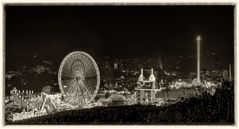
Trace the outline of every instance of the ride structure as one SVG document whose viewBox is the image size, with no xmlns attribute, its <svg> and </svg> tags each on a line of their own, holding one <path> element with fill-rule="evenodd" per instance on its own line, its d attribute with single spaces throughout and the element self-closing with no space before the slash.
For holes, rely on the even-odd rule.
<svg viewBox="0 0 239 129">
<path fill-rule="evenodd" d="M 154 104 L 155 102 L 155 96 L 156 90 L 155 86 L 156 82 L 156 79 L 153 73 L 153 67 L 151 70 L 151 73 L 148 80 L 147 81 L 143 75 L 143 69 L 141 69 L 141 73 L 138 80 L 137 85 L 138 83 L 138 87 L 135 89 L 138 103 L 143 104 Z"/>
<path fill-rule="evenodd" d="M 61 63 L 60 68 L 59 66 L 58 79 L 59 87 L 64 97 L 64 101 L 75 107 L 79 108 L 83 108 L 88 107 L 89 104 L 92 103 L 98 91 L 100 83 L 100 74 L 99 69 L 94 59 L 88 54 L 84 52 L 78 51 L 76 51 L 69 54 L 65 57 Z"/>
</svg>

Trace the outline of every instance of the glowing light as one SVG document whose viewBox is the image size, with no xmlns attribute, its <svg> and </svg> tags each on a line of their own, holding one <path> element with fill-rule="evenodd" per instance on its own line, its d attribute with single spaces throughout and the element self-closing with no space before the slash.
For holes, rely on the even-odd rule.
<svg viewBox="0 0 239 129">
<path fill-rule="evenodd" d="M 200 84 L 200 43 L 201 37 L 199 36 L 197 36 L 196 40 L 197 38 L 197 83 Z"/>
<path fill-rule="evenodd" d="M 200 41 L 201 39 L 201 37 L 199 36 L 197 36 L 197 40 Z"/>
</svg>

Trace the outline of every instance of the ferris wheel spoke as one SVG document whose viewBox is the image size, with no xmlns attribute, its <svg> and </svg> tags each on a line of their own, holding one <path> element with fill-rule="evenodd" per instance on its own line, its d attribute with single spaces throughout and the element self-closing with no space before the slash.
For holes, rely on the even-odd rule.
<svg viewBox="0 0 239 129">
<path fill-rule="evenodd" d="M 75 80 L 70 80 L 72 81 L 68 81 L 63 84 L 63 88 L 66 89 L 67 93 L 69 92 L 75 82 Z"/>
<path fill-rule="evenodd" d="M 94 70 L 90 70 L 92 71 L 87 71 L 85 75 L 85 77 L 97 76 L 96 75 L 96 74 Z"/>
<path fill-rule="evenodd" d="M 89 75 L 91 76 L 87 75 L 89 76 L 85 76 L 85 79 L 96 79 L 98 77 L 95 75 Z"/>
<path fill-rule="evenodd" d="M 85 69 L 87 70 L 84 70 L 88 73 L 93 72 L 91 71 L 95 69 L 92 68 L 92 64 L 88 64 Z"/>
<path fill-rule="evenodd" d="M 77 87 L 75 91 L 75 94 L 77 95 L 74 95 L 78 97 L 75 97 L 79 100 L 82 100 L 81 103 L 82 104 L 86 103 L 87 99 L 84 93 L 85 93 L 84 87 L 81 85 L 84 85 L 82 81 L 78 82 L 76 80 L 75 87 Z"/>
<path fill-rule="evenodd" d="M 89 87 L 91 90 L 91 86 L 92 87 L 96 86 L 96 83 L 95 83 L 97 79 L 92 78 L 90 79 L 86 79 L 85 82 Z"/>
<path fill-rule="evenodd" d="M 67 63 L 68 67 L 67 68 L 68 72 L 72 72 L 72 65 L 74 62 L 75 61 L 73 57 L 69 57 L 68 64 Z"/>
<path fill-rule="evenodd" d="M 75 55 L 71 55 L 73 56 L 69 57 L 69 63 L 72 64 L 73 63 L 75 58 L 72 57 Z"/>
<path fill-rule="evenodd" d="M 94 69 L 90 69 L 92 70 L 88 69 L 86 72 L 88 76 L 93 75 L 91 74 L 95 74 L 95 73 Z"/>
<path fill-rule="evenodd" d="M 67 72 L 67 73 L 71 71 L 70 65 L 71 63 L 71 58 L 68 58 L 65 63 L 65 66 L 63 67 L 63 71 Z"/>
<path fill-rule="evenodd" d="M 92 62 L 90 61 L 91 60 L 86 57 L 86 61 L 85 65 L 86 63 L 85 68 L 87 72 L 89 68 L 92 68 Z"/>
<path fill-rule="evenodd" d="M 70 102 L 74 104 L 79 104 L 80 100 L 80 96 L 79 95 L 80 91 L 79 86 L 78 86 L 76 81 L 74 81 L 74 82 L 70 88 L 69 87 L 67 94 L 68 92 L 68 99 L 70 99 Z"/>
<path fill-rule="evenodd" d="M 62 84 L 70 86 L 69 85 L 75 80 L 72 79 L 70 80 L 62 80 Z"/>
<path fill-rule="evenodd" d="M 76 100 L 76 102 L 79 102 L 80 100 L 80 95 L 81 97 L 80 93 L 81 91 L 79 86 L 76 81 L 74 88 L 75 86 L 74 95 L 74 96 Z"/>
<path fill-rule="evenodd" d="M 70 76 L 74 75 L 70 72 L 62 71 L 61 75 L 62 73 L 62 76 Z"/>
<path fill-rule="evenodd" d="M 87 84 L 88 87 L 88 91 L 94 91 L 92 93 L 95 91 L 94 86 L 96 86 L 96 84 L 91 80 L 92 81 L 87 80 L 86 79 L 85 84 Z"/>
<path fill-rule="evenodd" d="M 90 63 L 89 58 L 88 60 L 88 56 L 87 58 L 84 54 L 84 56 L 82 56 L 82 59 L 85 63 L 87 67 Z"/>
<path fill-rule="evenodd" d="M 76 79 L 72 76 L 62 75 L 61 80 L 64 80 L 62 81 L 67 80 L 69 80 Z"/>
<path fill-rule="evenodd" d="M 86 65 L 86 70 L 91 67 L 91 63 L 87 58 L 87 62 L 85 63 Z"/>
<path fill-rule="evenodd" d="M 82 60 L 82 55 L 81 57 L 78 53 L 77 55 L 77 59 Z"/>
<path fill-rule="evenodd" d="M 78 83 L 78 84 L 83 87 L 83 90 L 84 88 L 86 92 L 90 98 L 91 99 L 93 99 L 88 89 L 87 89 L 85 84 L 83 80 L 82 83 L 82 85 L 79 84 L 79 80 Z"/>
<path fill-rule="evenodd" d="M 75 79 L 74 81 L 72 81 L 67 89 L 67 93 L 71 95 L 73 94 L 71 93 L 74 93 L 76 86 L 75 88 L 76 83 Z"/>
<path fill-rule="evenodd" d="M 85 104 L 87 100 L 86 96 L 84 95 L 84 88 L 81 85 L 85 85 L 83 83 L 81 85 L 79 83 L 77 83 L 78 84 L 78 87 L 80 89 L 80 92 L 78 92 L 78 94 L 81 98 L 84 98 L 82 99 L 84 101 Z M 83 102 L 82 103 L 83 103 Z"/>
</svg>

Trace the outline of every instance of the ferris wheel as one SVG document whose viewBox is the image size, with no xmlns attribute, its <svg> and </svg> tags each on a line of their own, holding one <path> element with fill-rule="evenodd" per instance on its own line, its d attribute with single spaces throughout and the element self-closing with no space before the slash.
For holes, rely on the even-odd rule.
<svg viewBox="0 0 239 129">
<path fill-rule="evenodd" d="M 99 69 L 96 63 L 92 57 L 88 54 L 84 52 L 78 51 L 76 51 L 69 54 L 65 57 L 61 63 L 60 68 L 59 66 L 58 79 L 59 87 L 61 91 L 64 96 L 64 100 L 72 105 L 79 106 L 83 107 L 92 102 L 98 91 L 100 83 L 100 74 Z"/>
</svg>

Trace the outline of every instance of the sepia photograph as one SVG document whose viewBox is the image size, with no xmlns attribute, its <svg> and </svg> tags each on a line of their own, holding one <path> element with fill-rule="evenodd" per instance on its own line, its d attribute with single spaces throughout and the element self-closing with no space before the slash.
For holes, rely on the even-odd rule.
<svg viewBox="0 0 239 129">
<path fill-rule="evenodd" d="M 235 4 L 138 4 L 133 4 L 3 4 L 3 11 L 3 46 L 4 70 L 2 91 L 3 99 L 3 120 L 5 125 L 111 125 L 235 125 L 235 54 Z"/>
</svg>

